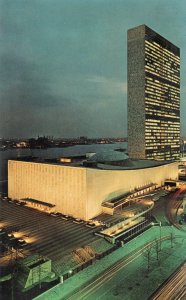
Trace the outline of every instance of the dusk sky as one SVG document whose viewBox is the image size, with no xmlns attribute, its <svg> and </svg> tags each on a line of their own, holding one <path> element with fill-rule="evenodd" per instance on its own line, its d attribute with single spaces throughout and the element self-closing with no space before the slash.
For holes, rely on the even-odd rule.
<svg viewBox="0 0 186 300">
<path fill-rule="evenodd" d="M 181 120 L 182 134 L 186 137 L 186 0 L 60 0 L 0 0 L 0 40 L 1 44 L 0 49 L 0 137 L 34 137 L 38 135 L 48 135 L 56 137 L 76 137 L 84 135 L 90 137 L 127 137 L 127 30 L 138 25 L 145 24 L 179 47 L 181 51 Z"/>
</svg>

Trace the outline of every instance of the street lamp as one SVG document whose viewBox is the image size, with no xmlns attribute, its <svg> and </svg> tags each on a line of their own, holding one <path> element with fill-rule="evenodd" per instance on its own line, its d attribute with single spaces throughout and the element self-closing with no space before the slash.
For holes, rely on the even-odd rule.
<svg viewBox="0 0 186 300">
<path fill-rule="evenodd" d="M 161 229 L 162 225 L 161 221 L 159 222 L 155 222 L 157 223 L 152 222 L 151 224 L 152 226 L 159 225 L 160 230 L 159 235 L 160 233 L 160 252 L 161 250 L 161 246 L 162 234 Z"/>
<path fill-rule="evenodd" d="M 173 225 L 171 225 L 171 248 L 173 248 Z"/>
<path fill-rule="evenodd" d="M 69 270 L 68 273 L 68 277 L 70 277 L 72 275 L 73 271 L 71 270 Z"/>
</svg>

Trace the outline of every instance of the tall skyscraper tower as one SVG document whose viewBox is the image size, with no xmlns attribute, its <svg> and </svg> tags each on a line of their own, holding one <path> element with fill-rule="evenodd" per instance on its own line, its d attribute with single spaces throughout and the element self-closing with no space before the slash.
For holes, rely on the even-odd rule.
<svg viewBox="0 0 186 300">
<path fill-rule="evenodd" d="M 130 158 L 145 159 L 157 159 L 170 160 L 178 159 L 180 155 L 180 49 L 145 25 L 142 25 L 128 30 L 128 152 Z"/>
</svg>

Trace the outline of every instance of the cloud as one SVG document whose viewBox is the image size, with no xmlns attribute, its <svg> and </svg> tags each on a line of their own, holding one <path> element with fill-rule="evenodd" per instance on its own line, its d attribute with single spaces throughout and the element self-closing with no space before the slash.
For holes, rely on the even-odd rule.
<svg viewBox="0 0 186 300">
<path fill-rule="evenodd" d="M 6 107 L 9 106 L 16 110 L 22 107 L 33 108 L 35 107 L 38 108 L 54 106 L 58 104 L 58 99 L 54 98 L 48 84 L 46 76 L 40 72 L 39 67 L 29 62 L 29 61 L 19 57 L 12 54 L 1 55 L 1 67 L 0 80 L 3 84 L 1 90 L 1 104 Z"/>
<path fill-rule="evenodd" d="M 103 76 L 92 75 L 86 80 L 89 82 L 94 84 L 98 84 L 100 85 L 105 89 L 112 94 L 118 92 L 122 93 L 123 94 L 127 94 L 127 82 L 123 82 L 112 78 L 108 78 Z"/>
<path fill-rule="evenodd" d="M 27 136 L 42 132 L 48 132 L 48 129 L 55 127 L 55 113 L 60 107 L 64 112 L 66 103 L 71 103 L 71 101 L 61 93 L 60 98 L 58 95 L 54 95 L 49 82 L 49 78 L 41 70 L 39 66 L 32 63 L 27 59 L 11 53 L 8 53 L 1 55 L 1 60 L 0 81 L 1 85 L 0 98 L 0 104 L 1 108 L 0 113 L 0 135 L 9 137 L 14 136 Z M 53 113 L 51 117 L 51 112 Z"/>
</svg>

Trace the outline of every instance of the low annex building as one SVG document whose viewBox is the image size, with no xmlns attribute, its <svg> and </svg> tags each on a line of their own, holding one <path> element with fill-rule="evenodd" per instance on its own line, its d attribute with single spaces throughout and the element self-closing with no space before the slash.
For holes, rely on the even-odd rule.
<svg viewBox="0 0 186 300">
<path fill-rule="evenodd" d="M 103 208 L 102 203 L 129 192 L 152 183 L 156 183 L 157 187 L 163 185 L 166 179 L 170 179 L 174 180 L 178 178 L 178 162 L 152 161 L 146 160 L 142 161 L 126 159 L 119 162 L 99 162 L 99 159 L 92 164 L 92 160 L 75 166 L 68 164 L 35 162 L 15 160 L 9 160 L 8 165 L 8 196 L 13 199 L 21 199 L 30 198 L 52 204 L 55 210 L 81 219 L 88 220 L 102 213 Z"/>
</svg>

